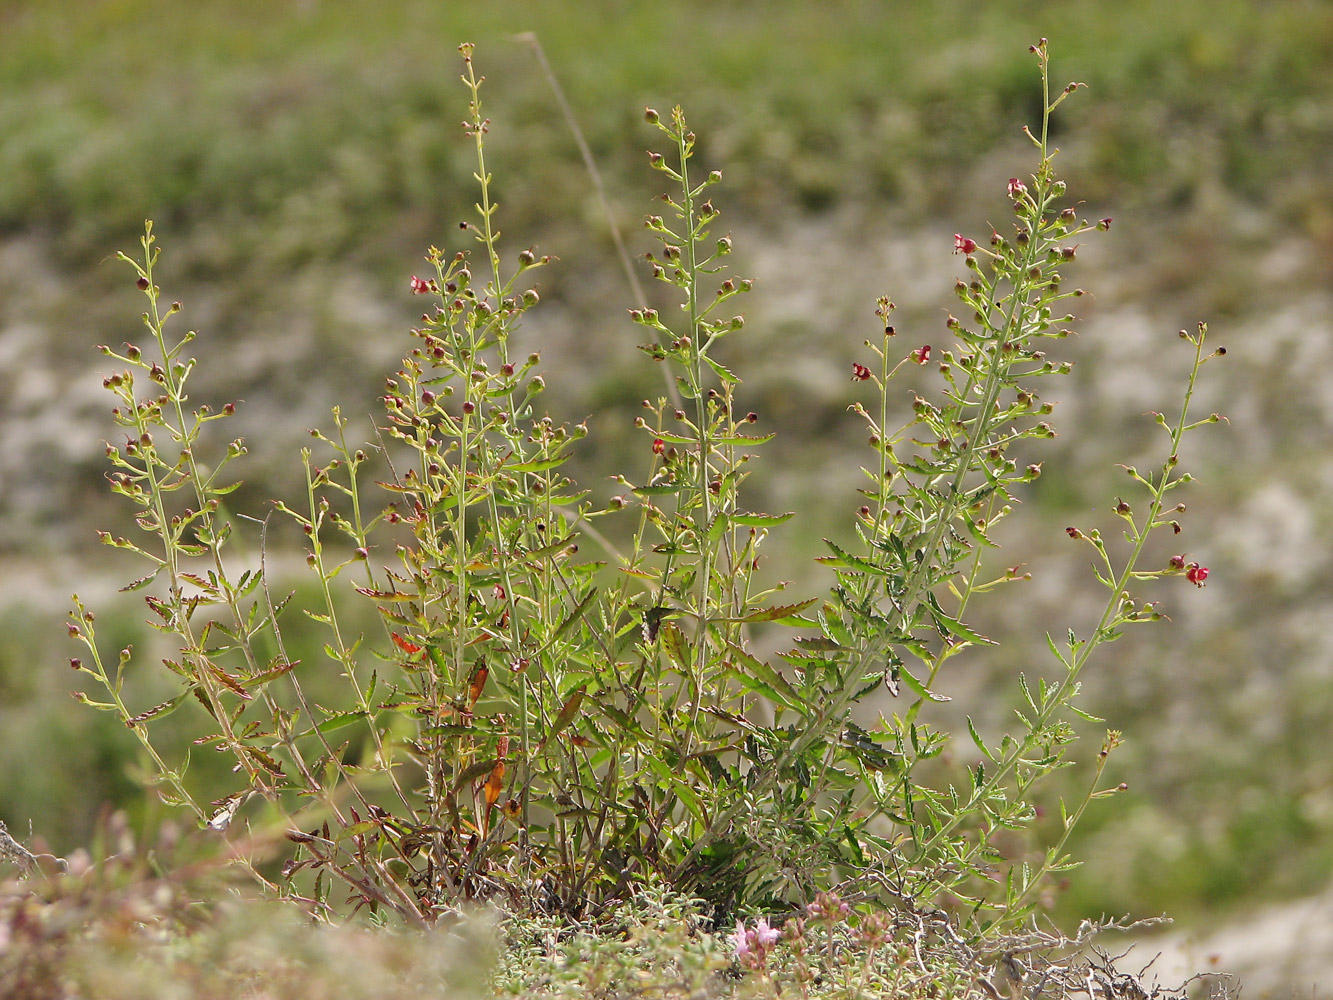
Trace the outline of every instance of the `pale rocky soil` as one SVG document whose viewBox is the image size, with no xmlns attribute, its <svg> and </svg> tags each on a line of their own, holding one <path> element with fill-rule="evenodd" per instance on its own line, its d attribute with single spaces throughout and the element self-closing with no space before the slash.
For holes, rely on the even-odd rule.
<svg viewBox="0 0 1333 1000">
<path fill-rule="evenodd" d="M 1133 956 L 1144 961 L 1160 953 L 1152 968 L 1161 984 L 1172 985 L 1200 972 L 1226 972 L 1238 977 L 1243 987 L 1243 996 L 1252 1000 L 1263 998 L 1318 997 L 1326 995 L 1333 980 L 1333 891 L 1327 890 L 1308 898 L 1277 905 L 1266 906 L 1206 930 L 1174 931 L 1139 939 Z M 1128 969 L 1139 964 L 1132 960 L 1123 964 Z"/>
</svg>

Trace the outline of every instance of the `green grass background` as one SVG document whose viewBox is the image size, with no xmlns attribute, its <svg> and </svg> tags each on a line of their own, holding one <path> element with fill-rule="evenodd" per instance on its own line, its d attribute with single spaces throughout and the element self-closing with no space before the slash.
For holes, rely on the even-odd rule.
<svg viewBox="0 0 1333 1000">
<path fill-rule="evenodd" d="M 739 235 L 737 260 L 769 275 L 751 308 L 768 322 L 732 358 L 760 371 L 749 390 L 782 438 L 761 490 L 810 512 L 776 558 L 806 581 L 820 535 L 844 532 L 850 502 L 819 505 L 831 455 L 856 474 L 845 377 L 881 289 L 906 298 L 904 330 L 937 342 L 951 277 L 921 292 L 884 266 L 884 240 L 931 246 L 946 279 L 950 232 L 977 231 L 1003 208 L 1003 180 L 1032 161 L 1018 128 L 1041 113 L 1030 42 L 1050 37 L 1055 85 L 1075 78 L 1090 85 L 1057 116 L 1055 138 L 1072 192 L 1117 221 L 1106 243 L 1085 253 L 1103 340 L 1083 337 L 1057 444 L 1008 549 L 1055 581 L 993 611 L 992 633 L 1027 638 L 957 682 L 956 701 L 998 724 L 1012 699 L 1016 671 L 1040 670 L 1040 632 L 1068 625 L 1067 587 L 1099 599 L 1083 566 L 1059 545 L 1065 523 L 1105 512 L 1117 487 L 1112 463 L 1148 454 L 1142 410 L 1172 405 L 1182 359 L 1169 351 L 1171 330 L 1206 317 L 1234 357 L 1204 397 L 1236 421 L 1194 453 L 1205 485 L 1192 499 L 1190 543 L 1215 569 L 1203 594 L 1163 591 L 1175 623 L 1115 646 L 1084 704 L 1130 736 L 1115 768 L 1132 792 L 1092 810 L 1074 851 L 1089 862 L 1052 901 L 1064 918 L 1110 913 L 1204 915 L 1309 891 L 1333 874 L 1333 787 L 1325 769 L 1333 710 L 1326 559 L 1307 556 L 1326 534 L 1330 413 L 1320 391 L 1330 360 L 1312 343 L 1329 336 L 1324 297 L 1333 275 L 1333 8 L 1317 2 L 728 2 L 201 2 L 0 2 L 0 345 L 6 345 L 0 415 L 10 434 L 0 465 L 0 817 L 65 849 L 83 841 L 104 800 L 154 812 L 131 779 L 138 762 L 127 733 L 68 702 L 63 595 L 138 568 L 101 559 L 90 529 L 123 524 L 125 513 L 103 496 L 99 441 L 110 432 L 93 345 L 133 338 L 140 305 L 113 251 L 132 248 L 148 216 L 168 249 L 161 284 L 202 330 L 199 399 L 244 398 L 253 463 L 237 507 L 294 492 L 296 440 L 332 401 L 367 414 L 414 310 L 403 290 L 426 244 L 453 239 L 474 198 L 456 44 L 474 40 L 493 127 L 488 148 L 510 252 L 533 243 L 561 258 L 544 280 L 535 336 L 544 342 L 552 412 L 574 418 L 598 414 L 583 470 L 604 476 L 634 443 L 625 430 L 639 398 L 657 391 L 656 373 L 638 366 L 619 306 L 631 304 L 582 163 L 521 32 L 535 32 L 576 109 L 623 225 L 632 230 L 658 190 L 646 167 L 643 105 L 687 107 L 706 164 L 726 170 L 720 205 Z M 152 645 L 135 602 L 97 604 L 111 648 Z M 767 289 L 808 286 L 795 314 L 760 305 Z M 145 704 L 168 687 L 141 676 Z M 1130 338 L 1133 317 L 1164 337 Z M 823 357 L 837 376 L 811 383 Z"/>
</svg>

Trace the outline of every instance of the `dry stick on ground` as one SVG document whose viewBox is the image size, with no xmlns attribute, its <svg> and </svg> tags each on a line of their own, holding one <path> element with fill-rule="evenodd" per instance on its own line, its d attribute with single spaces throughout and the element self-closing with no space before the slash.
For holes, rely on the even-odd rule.
<svg viewBox="0 0 1333 1000">
<path fill-rule="evenodd" d="M 68 870 L 65 859 L 49 855 L 35 855 L 20 844 L 10 835 L 4 822 L 0 819 L 0 859 L 9 861 L 17 867 L 21 878 L 27 878 L 40 869 L 41 859 L 52 859 L 61 872 Z"/>
</svg>

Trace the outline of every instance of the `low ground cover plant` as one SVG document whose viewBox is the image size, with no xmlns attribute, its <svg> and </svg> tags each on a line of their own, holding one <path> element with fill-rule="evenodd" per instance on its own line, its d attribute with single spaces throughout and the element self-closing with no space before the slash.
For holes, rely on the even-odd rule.
<svg viewBox="0 0 1333 1000">
<path fill-rule="evenodd" d="M 684 991 L 719 988 L 719 962 L 760 992 L 798 991 L 971 992 L 1003 972 L 1024 983 L 1023 955 L 1069 943 L 1035 924 L 1049 877 L 1074 867 L 1064 843 L 1091 801 L 1115 794 L 1102 772 L 1120 737 L 1110 729 L 1089 757 L 1086 794 L 1060 805 L 1055 842 L 1033 846 L 1040 782 L 1074 761 L 1078 721 L 1102 723 L 1076 704 L 1081 676 L 1103 644 L 1163 614 L 1137 590 L 1162 576 L 1203 587 L 1210 571 L 1180 545 L 1183 436 L 1220 418 L 1190 414 L 1195 377 L 1209 359 L 1205 326 L 1186 332 L 1187 391 L 1174 415 L 1152 414 L 1163 433 L 1159 467 L 1127 470 L 1117 534 L 1090 525 L 1064 528 L 1108 594 L 1101 617 L 1048 637 L 1050 668 L 1014 678 L 1020 698 L 1011 731 L 985 737 L 969 719 L 957 733 L 942 713 L 952 671 L 995 643 L 968 624 L 975 602 L 1018 585 L 1027 575 L 997 552 L 995 531 L 1041 475 L 1040 442 L 1057 434 L 1039 388 L 1071 367 L 1046 351 L 1072 332 L 1081 291 L 1063 273 L 1108 219 L 1085 221 L 1056 175 L 1049 117 L 1079 85 L 1050 94 L 1045 40 L 1033 46 L 1044 94 L 1032 175 L 1007 181 L 1004 226 L 952 241 L 961 266 L 944 346 L 894 329 L 892 299 L 881 297 L 863 353 L 847 362 L 867 436 L 854 548 L 827 542 L 828 592 L 797 595 L 762 563 L 765 539 L 794 516 L 753 509 L 745 480 L 774 433 L 746 404 L 742 379 L 720 360 L 720 344 L 754 336 L 738 307 L 754 283 L 729 271 L 720 171 L 700 172 L 684 111 L 645 111 L 658 142 L 648 160 L 668 188 L 646 226 L 658 245 L 643 258 L 659 292 L 628 311 L 646 358 L 664 372 L 662 396 L 642 401 L 640 469 L 609 470 L 615 491 L 605 500 L 561 473 L 588 430 L 541 411 L 541 354 L 522 342 L 522 317 L 541 303 L 534 279 L 553 257 L 501 241 L 473 48 L 461 47 L 478 194 L 458 251 L 432 247 L 409 288 L 426 305 L 400 368 L 384 380 L 384 417 L 368 436 L 337 411 L 302 453 L 306 496 L 245 515 L 227 508 L 245 443 L 217 437 L 234 408 L 190 400 L 192 332 L 175 333 L 181 308 L 156 285 L 157 246 L 149 223 L 139 256 L 124 256 L 146 298 L 147 346 L 105 347 L 119 433 L 107 446 L 111 488 L 134 504 L 140 536 L 102 538 L 147 562 L 133 584 L 170 647 L 161 664 L 179 679 L 172 698 L 148 707 L 130 697 L 145 655 L 105 648 L 94 612 L 76 597 L 68 631 L 84 648 L 70 664 L 101 688 L 81 701 L 119 717 L 142 746 L 155 794 L 207 833 L 264 898 L 292 903 L 316 922 L 340 924 L 356 913 L 410 927 L 460 927 L 467 904 L 494 903 L 509 913 L 513 991 L 535 988 L 520 956 L 550 920 L 546 957 L 582 925 L 623 944 L 664 921 L 684 936 L 668 964 Z M 300 607 L 267 562 L 300 539 L 317 600 Z M 203 747 L 232 761 L 232 784 L 217 795 L 189 767 Z M 579 969 L 618 991 L 639 958 L 633 948 Z M 163 745 L 158 723 L 179 710 L 195 719 L 191 746 Z M 293 657 L 293 634 L 320 633 L 318 661 Z M 378 629 L 350 627 L 349 602 L 368 602 Z M 260 557 L 243 566 L 234 539 L 248 531 Z"/>
</svg>

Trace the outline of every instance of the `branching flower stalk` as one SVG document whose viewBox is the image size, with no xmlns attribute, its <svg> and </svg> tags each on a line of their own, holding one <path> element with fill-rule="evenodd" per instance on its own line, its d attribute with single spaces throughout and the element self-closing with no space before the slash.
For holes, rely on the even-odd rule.
<svg viewBox="0 0 1333 1000">
<path fill-rule="evenodd" d="M 987 501 L 1008 483 L 1032 481 L 1039 473 L 1037 466 L 1017 474 L 1002 457 L 1009 441 L 1024 437 L 1054 436 L 1047 423 L 1011 432 L 1013 418 L 1037 410 L 1034 394 L 1018 394 L 1015 402 L 1001 409 L 998 404 L 1001 389 L 1014 385 L 1013 373 L 1040 375 L 1069 370 L 1046 361 L 1027 344 L 1034 337 L 1067 335 L 1068 330 L 1053 331 L 1052 305 L 1082 292 L 1062 292 L 1054 263 L 1071 256 L 1058 242 L 1093 228 L 1051 208 L 1064 193 L 1064 183 L 1056 181 L 1044 139 L 1048 117 L 1076 85 L 1069 86 L 1054 103 L 1046 100 L 1034 193 L 1016 190 L 1014 209 L 1023 221 L 1012 244 L 999 240 L 991 253 L 992 276 L 979 264 L 977 243 L 958 236 L 955 246 L 976 276 L 971 285 L 959 281 L 959 297 L 974 310 L 978 334 L 950 316 L 948 327 L 966 340 L 956 364 L 965 377 L 957 382 L 948 352 L 942 369 L 951 386 L 949 407 L 942 411 L 918 397 L 915 419 L 895 435 L 886 433 L 889 413 L 882 380 L 879 421 L 867 417 L 878 456 L 873 532 L 862 531 L 869 550 L 866 558 L 838 551 L 824 562 L 850 573 L 840 580 L 842 608 L 826 606 L 818 624 L 837 656 L 837 686 L 823 697 L 801 731 L 755 782 L 761 795 L 776 786 L 796 760 L 840 730 L 848 708 L 883 676 L 895 688 L 901 679 L 920 696 L 907 718 L 908 726 L 933 692 L 909 671 L 902 671 L 895 647 L 924 650 L 914 632 L 925 626 L 942 632 L 948 651 L 983 639 L 943 612 L 932 591 L 955 580 L 962 550 L 954 540 L 960 520 L 981 536 L 1007 509 L 977 526 L 963 517 L 962 511 Z M 937 437 L 925 459 L 900 459 L 896 451 L 913 428 L 923 425 Z M 873 610 L 874 578 L 896 580 L 888 595 L 889 618 Z M 740 804 L 717 817 L 708 834 L 693 846 L 696 853 L 724 831 L 740 809 Z M 931 356 L 928 344 L 888 369 L 888 351 L 879 351 L 886 366 L 884 381 L 910 359 L 924 366 Z M 887 322 L 893 304 L 884 298 L 876 311 L 885 322 L 885 348 L 895 331 Z M 829 619 L 845 612 L 852 617 L 842 628 L 830 627 Z M 1046 86 L 1045 46 L 1035 47 Z M 869 369 L 856 365 L 854 379 L 870 378 Z M 801 666 L 821 666 L 829 661 L 817 658 Z M 919 485 L 907 480 L 912 472 L 924 477 Z M 965 433 L 960 447 L 953 445 L 959 430 Z"/>
<path fill-rule="evenodd" d="M 1169 453 L 1158 472 L 1147 479 L 1128 466 L 1127 474 L 1149 494 L 1148 508 L 1140 521 L 1125 501 L 1117 501 L 1116 512 L 1129 525 L 1124 535 L 1131 548 L 1117 571 L 1099 530 L 1066 529 L 1070 536 L 1095 548 L 1101 568 L 1096 577 L 1111 593 L 1094 632 L 1085 640 L 1078 640 L 1071 629 L 1064 653 L 1048 634 L 1047 644 L 1065 670 L 1059 682 L 1050 688 L 1043 681 L 1035 698 L 1026 683 L 1023 687 L 1027 714 L 1020 713 L 1029 734 L 997 756 L 978 739 L 976 743 L 993 765 L 984 779 L 977 781 L 959 812 L 943 824 L 919 847 L 915 861 L 925 857 L 952 835 L 963 818 L 980 807 L 1018 767 L 1029 763 L 1027 759 L 1046 733 L 1054 716 L 1079 692 L 1079 678 L 1098 646 L 1118 639 L 1126 626 L 1161 620 L 1154 603 L 1137 604 L 1130 588 L 1131 583 L 1155 580 L 1168 575 L 1180 575 L 1184 560 L 1178 556 L 1175 564 L 1159 570 L 1138 570 L 1139 559 L 1150 535 L 1159 529 L 1180 527 L 1168 516 L 1168 493 L 1193 481 L 1193 476 L 1178 469 L 1180 447 L 1186 433 L 1218 422 L 1221 418 L 1215 412 L 1200 420 L 1190 420 L 1189 409 L 1201 365 L 1225 352 L 1204 353 L 1207 325 L 1200 322 L 1196 335 L 1181 330 L 1181 338 L 1192 344 L 1194 356 L 1179 416 L 1170 426 L 1159 412 L 1154 421 L 1169 434 Z M 1057 863 L 1048 851 L 1047 861 L 1018 890 L 1020 895 L 1005 902 L 1007 912 L 1017 917 L 1043 875 Z M 1108 739 L 1098 759 L 1097 774 L 1120 739 Z M 1056 852 L 1058 854 L 1074 824 L 1067 819 Z M 1184 513 L 1184 504 L 1176 504 L 1171 512 Z M 1082 814 L 1082 805 L 1072 819 Z"/>
<path fill-rule="evenodd" d="M 262 664 L 253 646 L 254 637 L 272 624 L 251 596 L 261 576 L 249 571 L 235 584 L 228 576 L 220 551 L 231 534 L 231 524 L 219 518 L 221 499 L 238 485 L 221 483 L 222 468 L 246 450 L 239 439 L 231 442 L 219 467 L 206 473 L 195 457 L 204 426 L 233 414 L 230 404 L 215 414 L 207 405 L 187 415 L 185 384 L 195 364 L 181 353 L 196 335 L 190 331 L 174 344 L 168 344 L 164 323 L 181 309 L 176 302 L 163 314 L 152 270 L 158 254 L 150 222 L 142 239 L 143 261 L 129 260 L 150 305 L 142 320 L 153 336 L 158 360 L 150 360 L 138 346 L 128 343 L 122 353 L 103 347 L 103 353 L 130 366 L 103 381 L 122 403 L 113 413 L 120 425 L 131 430 L 122 449 L 108 445 L 107 454 L 118 471 L 110 475 L 113 490 L 128 496 L 141 508 L 136 519 L 142 529 L 160 538 L 163 554 L 159 556 L 128 540 L 102 533 L 104 543 L 136 552 L 153 563 L 153 572 L 124 589 L 145 589 L 161 575 L 167 576 L 166 598 L 145 596 L 161 631 L 177 633 L 181 641 L 181 660 L 163 662 L 188 682 L 178 695 L 143 712 L 132 713 L 120 695 L 130 651 L 122 651 L 115 678 L 109 677 L 98 651 L 90 616 L 76 596 L 71 630 L 89 649 L 94 667 L 79 666 L 111 693 L 110 704 L 80 698 L 89 705 L 117 712 L 152 757 L 164 799 L 185 805 L 210 828 L 225 832 L 238 808 L 256 791 L 283 816 L 288 816 L 280 794 L 287 783 L 281 764 L 268 750 L 280 746 L 303 773 L 309 770 L 289 730 L 265 732 L 250 724 L 238 731 L 237 722 L 256 694 L 276 721 L 283 712 L 270 696 L 266 686 L 292 668 L 283 660 Z M 171 714 L 193 696 L 222 730 L 199 741 L 217 743 L 229 749 L 248 778 L 247 787 L 218 799 L 206 812 L 185 785 L 188 755 L 179 767 L 169 767 L 148 735 L 148 722 Z M 198 629 L 193 621 L 201 606 L 224 605 L 229 623 L 211 619 Z M 138 397 L 134 372 L 143 372 L 163 392 L 154 398 Z M 358 890 L 378 896 L 374 878 L 350 875 L 353 866 L 339 872 Z M 281 895 L 281 889 L 259 873 L 243 854 L 237 860 L 268 890 Z M 196 505 L 177 509 L 169 494 L 189 487 Z M 204 576 L 188 568 L 185 559 L 208 556 L 213 566 Z M 242 657 L 241 672 L 233 674 L 217 661 L 230 653 Z M 174 444 L 174 456 L 153 439 L 155 430 Z"/>
</svg>

